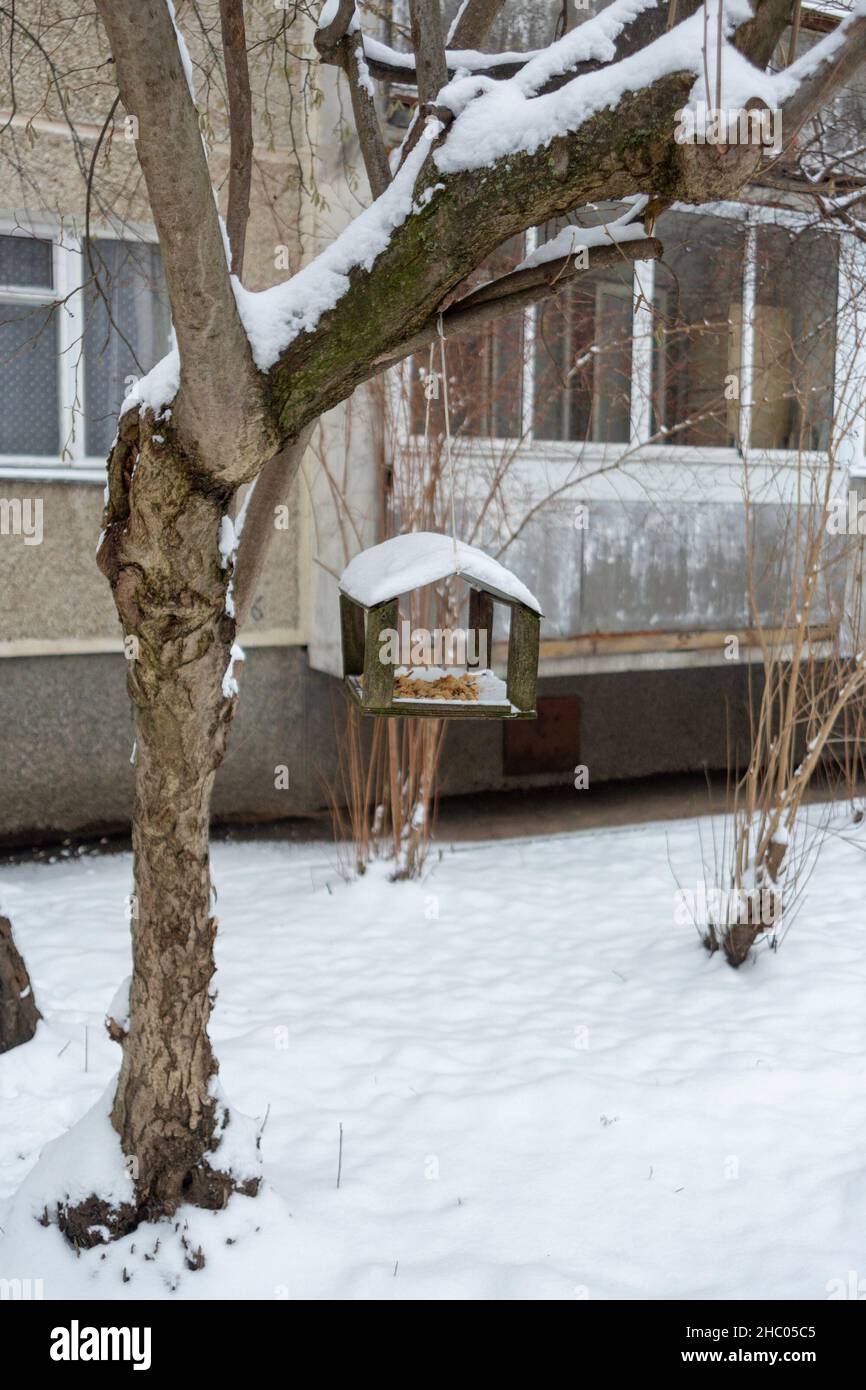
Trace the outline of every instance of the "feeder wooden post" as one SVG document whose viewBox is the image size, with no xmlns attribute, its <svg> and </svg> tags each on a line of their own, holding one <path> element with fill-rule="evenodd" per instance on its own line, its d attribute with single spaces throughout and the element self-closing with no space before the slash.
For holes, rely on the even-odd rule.
<svg viewBox="0 0 866 1390">
<path fill-rule="evenodd" d="M 366 636 L 365 641 L 363 704 L 366 708 L 386 708 L 391 705 L 393 697 L 395 663 L 383 661 L 381 657 L 381 635 L 388 629 L 397 632 L 398 614 L 398 599 L 394 598 L 371 608 L 367 612 Z"/>
<path fill-rule="evenodd" d="M 467 666 L 471 669 L 481 666 L 480 655 L 484 653 L 484 668 L 492 668 L 492 654 L 494 602 L 491 595 L 482 590 L 474 588 L 470 590 L 469 607 L 469 631 L 476 633 L 475 650 L 478 655 L 475 660 L 470 660 L 467 654 Z"/>
<path fill-rule="evenodd" d="M 516 602 L 512 607 L 507 660 L 507 698 L 519 710 L 528 712 L 535 711 L 540 632 L 540 614 Z"/>
<path fill-rule="evenodd" d="M 363 673 L 365 646 L 364 609 L 346 594 L 340 593 L 340 612 L 344 678 L 353 675 L 359 676 Z"/>
</svg>

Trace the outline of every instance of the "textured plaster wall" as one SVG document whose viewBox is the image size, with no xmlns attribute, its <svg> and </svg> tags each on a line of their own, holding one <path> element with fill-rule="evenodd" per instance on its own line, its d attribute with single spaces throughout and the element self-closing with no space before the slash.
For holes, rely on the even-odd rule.
<svg viewBox="0 0 866 1390">
<path fill-rule="evenodd" d="M 119 628 L 109 587 L 94 563 L 102 509 L 102 490 L 100 486 L 0 479 L 0 497 L 42 502 L 43 534 L 42 545 L 29 545 L 22 536 L 0 535 L 0 642 L 18 639 L 118 638 Z M 0 662 L 0 682 L 5 676 Z"/>
<path fill-rule="evenodd" d="M 42 502 L 42 544 L 26 544 L 24 536 L 0 534 L 0 643 L 17 641 L 119 640 L 121 635 L 109 587 L 95 565 L 95 554 L 102 513 L 102 486 L 22 479 L 0 479 L 0 500 Z M 275 531 L 245 637 L 255 633 L 297 629 L 301 624 L 301 562 L 299 489 L 296 485 L 290 511 L 291 529 Z M 0 660 L 0 682 L 4 675 Z"/>
</svg>

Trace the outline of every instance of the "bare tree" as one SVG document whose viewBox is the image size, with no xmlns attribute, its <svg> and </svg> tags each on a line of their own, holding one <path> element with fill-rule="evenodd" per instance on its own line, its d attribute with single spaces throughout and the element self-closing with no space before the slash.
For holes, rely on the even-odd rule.
<svg viewBox="0 0 866 1390">
<path fill-rule="evenodd" d="M 179 355 L 176 379 L 163 364 L 161 383 L 124 414 L 108 464 L 109 493 L 98 563 L 111 585 L 124 634 L 138 643 L 128 679 L 137 737 L 134 849 L 133 980 L 113 1120 L 125 1154 L 135 1159 L 135 1200 L 118 1213 L 93 1200 L 58 1212 L 59 1225 L 76 1241 L 92 1244 L 93 1213 L 112 1235 L 190 1202 L 219 1207 L 243 1181 L 220 1167 L 219 1138 L 229 1118 L 214 1086 L 218 1066 L 207 1031 L 215 933 L 208 853 L 209 802 L 235 706 L 234 638 L 244 599 L 233 596 L 232 510 L 237 489 L 261 476 L 243 526 L 237 574 L 254 573 L 275 495 L 291 481 L 312 423 L 389 364 L 429 342 L 442 324 L 449 336 L 542 296 L 579 270 L 570 255 L 518 272 L 455 300 L 458 287 L 498 247 L 520 232 L 587 204 L 644 195 L 645 231 L 673 200 L 699 203 L 733 195 L 757 175 L 767 156 L 759 144 L 679 144 L 676 119 L 703 71 L 698 0 L 636 8 L 616 1 L 604 13 L 605 44 L 594 43 L 591 19 L 524 63 L 489 58 L 469 76 L 445 50 L 438 0 L 411 5 L 414 56 L 369 52 L 353 0 L 327 0 L 316 44 L 324 61 L 339 65 L 350 85 L 358 135 L 376 202 L 322 257 L 287 283 L 283 298 L 257 304 L 233 283 L 172 7 L 163 0 L 97 0 L 125 113 L 136 121 L 137 149 L 163 256 Z M 854 14 L 826 39 L 808 69 L 788 69 L 785 145 L 866 56 L 866 18 Z M 232 175 L 228 216 L 233 267 L 241 268 L 250 145 L 240 4 L 221 7 L 232 133 Z M 755 95 L 767 89 L 764 69 L 794 9 L 792 0 L 755 0 L 754 14 L 742 21 L 743 8 L 722 17 L 717 66 L 753 64 Z M 420 104 L 401 152 L 386 160 L 371 81 L 417 82 Z M 479 44 L 502 5 L 468 0 L 457 28 Z"/>
</svg>

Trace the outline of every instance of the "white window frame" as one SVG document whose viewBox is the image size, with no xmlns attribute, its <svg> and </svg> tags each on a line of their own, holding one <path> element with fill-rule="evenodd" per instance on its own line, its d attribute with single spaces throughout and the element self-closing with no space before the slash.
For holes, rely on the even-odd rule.
<svg viewBox="0 0 866 1390">
<path fill-rule="evenodd" d="M 763 475 L 769 480 L 789 472 L 792 479 L 803 463 L 828 464 L 828 451 L 750 448 L 749 437 L 754 365 L 754 319 L 757 264 L 757 235 L 760 225 L 775 225 L 797 230 L 814 227 L 837 239 L 840 247 L 834 366 L 834 417 L 837 421 L 835 459 L 852 474 L 866 476 L 866 425 L 862 403 L 866 397 L 866 306 L 854 324 L 852 285 L 866 285 L 866 248 L 842 229 L 807 212 L 756 203 L 722 202 L 695 207 L 676 204 L 671 210 L 693 216 L 710 216 L 740 223 L 745 230 L 745 249 L 742 294 L 741 378 L 738 446 L 686 446 L 651 435 L 654 261 L 635 261 L 633 276 L 633 325 L 630 439 L 628 445 L 535 439 L 533 428 L 537 308 L 524 311 L 524 350 L 522 439 L 461 435 L 462 456 L 489 456 L 491 446 L 514 452 L 520 483 L 542 489 L 561 488 L 563 476 L 574 472 L 574 490 L 587 499 L 612 496 L 610 476 L 598 477 L 596 469 L 624 460 L 623 472 L 617 473 L 616 495 L 623 500 L 644 495 L 647 465 L 652 465 L 653 481 L 665 494 L 686 500 L 690 490 L 682 466 L 686 464 L 703 472 L 699 495 L 702 500 L 742 500 L 740 476 L 745 460 L 759 489 Z M 392 401 L 408 400 L 412 362 L 409 358 L 394 369 Z M 406 410 L 397 415 L 399 440 L 419 446 L 422 441 L 411 433 L 411 421 Z M 633 464 L 640 464 L 645 477 L 632 488 L 626 475 Z M 535 229 L 527 234 L 526 254 L 536 248 L 539 235 Z M 587 471 L 597 477 L 581 478 Z"/>
<path fill-rule="evenodd" d="M 87 454 L 85 446 L 86 411 L 83 348 L 84 316 L 82 291 L 86 279 L 83 223 L 77 219 L 16 218 L 0 214 L 0 234 L 39 239 L 52 242 L 53 289 L 0 285 L 0 301 L 57 305 L 57 399 L 61 448 L 60 455 L 0 454 L 0 478 L 31 478 L 78 482 L 106 482 L 106 458 Z M 115 224 L 102 221 L 90 226 L 90 238 L 157 243 L 156 231 L 150 224 L 132 223 Z"/>
</svg>

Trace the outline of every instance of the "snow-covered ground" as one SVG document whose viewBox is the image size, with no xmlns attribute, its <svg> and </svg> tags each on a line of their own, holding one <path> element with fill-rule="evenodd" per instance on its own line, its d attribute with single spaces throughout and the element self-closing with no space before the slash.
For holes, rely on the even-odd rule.
<svg viewBox="0 0 866 1390">
<path fill-rule="evenodd" d="M 0 1278 L 42 1279 L 45 1297 L 548 1299 L 798 1297 L 821 1299 L 866 1274 L 866 832 L 829 836 L 800 915 L 778 953 L 765 950 L 739 973 L 703 952 L 692 928 L 675 925 L 673 864 L 681 886 L 695 885 L 700 857 L 695 824 L 682 822 L 444 850 L 421 884 L 390 884 L 380 869 L 349 885 L 337 875 L 331 849 L 270 844 L 217 846 L 219 998 L 212 1023 L 226 1096 L 261 1125 L 267 1187 L 259 1200 L 234 1198 L 225 1213 L 192 1212 L 76 1258 L 57 1233 L 33 1219 L 40 1150 L 99 1103 L 120 1056 L 103 1031 L 102 1017 L 130 964 L 124 901 L 130 889 L 129 857 L 90 858 L 0 869 L 0 892 L 29 965 L 45 1020 L 33 1042 L 0 1058 L 0 1197 L 0 1245 Z M 96 1114 L 80 1130 L 79 1158 L 97 1172 L 105 1127 Z M 181 1237 L 206 1253 L 204 1270 L 188 1271 Z M 342 1174 L 336 1184 L 342 1124 Z"/>
</svg>

